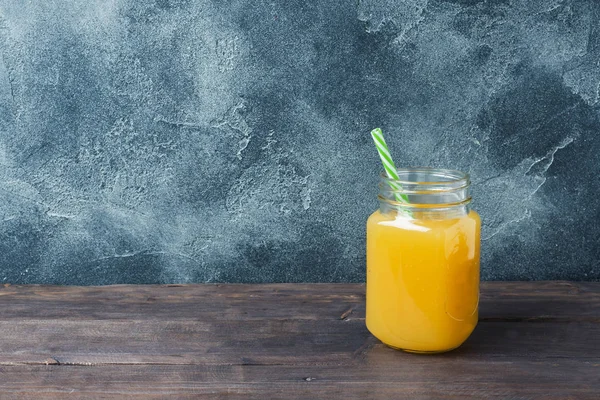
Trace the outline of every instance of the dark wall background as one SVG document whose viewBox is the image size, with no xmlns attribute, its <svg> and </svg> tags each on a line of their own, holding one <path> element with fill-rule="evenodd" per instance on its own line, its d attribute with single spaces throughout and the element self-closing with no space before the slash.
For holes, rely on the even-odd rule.
<svg viewBox="0 0 600 400">
<path fill-rule="evenodd" d="M 368 131 L 381 125 L 399 166 L 437 166 L 464 170 L 473 174 L 475 205 L 483 219 L 482 278 L 487 279 L 600 279 L 600 120 L 600 3 L 596 1 L 356 0 L 285 1 L 101 0 L 38 1 L 0 0 L 0 282 L 90 284 L 172 282 L 362 281 L 364 277 L 364 222 L 376 206 L 376 183 L 380 164 Z"/>
</svg>

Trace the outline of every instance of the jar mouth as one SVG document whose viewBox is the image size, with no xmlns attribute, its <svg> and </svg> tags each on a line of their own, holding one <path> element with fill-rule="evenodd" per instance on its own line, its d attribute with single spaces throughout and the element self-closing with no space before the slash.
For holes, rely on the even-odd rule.
<svg viewBox="0 0 600 400">
<path fill-rule="evenodd" d="M 399 179 L 390 179 L 383 172 L 380 177 L 378 198 L 383 208 L 410 209 L 437 213 L 446 210 L 467 210 L 471 201 L 470 192 L 470 179 L 468 174 L 460 171 L 447 169 L 422 167 L 418 168 L 397 169 Z"/>
<path fill-rule="evenodd" d="M 388 178 L 384 171 L 380 174 L 381 180 L 381 184 L 389 185 L 390 183 L 399 185 L 406 189 L 410 188 L 417 187 L 421 190 L 452 191 L 470 186 L 470 178 L 469 174 L 457 170 L 423 167 L 417 168 L 405 168 L 397 169 L 399 179 Z M 404 192 L 407 190 L 401 190 Z"/>
</svg>

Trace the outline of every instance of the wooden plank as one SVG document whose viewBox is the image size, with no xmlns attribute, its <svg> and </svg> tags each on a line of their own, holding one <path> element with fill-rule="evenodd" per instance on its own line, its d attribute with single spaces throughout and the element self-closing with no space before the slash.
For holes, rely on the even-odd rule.
<svg viewBox="0 0 600 400">
<path fill-rule="evenodd" d="M 337 318 L 350 309 L 354 310 L 350 318 L 364 317 L 364 284 L 265 284 L 260 285 L 118 285 L 101 287 L 51 286 L 11 286 L 0 287 L 0 320 L 46 318 L 77 319 L 128 319 L 135 315 L 137 319 L 189 319 L 212 314 L 224 319 L 248 319 L 281 318 L 308 319 Z M 482 320 L 577 320 L 598 322 L 600 315 L 600 283 L 559 282 L 482 282 L 480 307 Z"/>
<path fill-rule="evenodd" d="M 600 283 L 553 281 L 551 282 L 483 282 L 481 288 L 480 311 L 480 319 L 485 320 L 520 321 L 547 320 L 566 320 L 571 321 L 576 320 L 600 322 Z"/>
<path fill-rule="evenodd" d="M 381 348 L 379 352 L 372 353 L 364 365 L 351 368 L 340 366 L 236 366 L 110 365 L 83 367 L 55 366 L 20 366 L 0 367 L 0 389 L 5 399 L 7 394 L 51 398 L 57 398 L 70 394 L 78 398 L 117 398 L 121 397 L 156 398 L 167 396 L 200 396 L 211 399 L 256 399 L 275 398 L 298 399 L 317 398 L 332 399 L 382 399 L 399 398 L 422 399 L 473 399 L 490 398 L 515 399 L 596 399 L 600 390 L 600 362 L 583 362 L 566 359 L 540 362 L 523 360 L 493 361 L 456 360 L 441 356 L 416 356 Z"/>
<path fill-rule="evenodd" d="M 2 337 L 0 344 L 0 365 L 20 363 L 43 363 L 50 359 L 66 364 L 77 364 L 81 365 L 105 363 L 208 364 L 338 364 L 352 360 L 355 351 L 361 347 L 369 335 L 363 321 L 348 324 L 343 321 L 287 320 L 240 321 L 222 320 L 207 317 L 200 321 L 155 321 L 141 320 L 119 321 L 90 321 L 32 320 L 0 322 Z"/>
<path fill-rule="evenodd" d="M 82 365 L 108 363 L 135 364 L 139 363 L 172 364 L 290 364 L 298 365 L 325 364 L 337 365 L 351 362 L 371 336 L 366 329 L 362 320 L 340 321 L 330 320 L 316 321 L 310 320 L 220 321 L 206 318 L 202 321 L 87 321 L 27 320 L 19 322 L 0 322 L 2 337 L 0 344 L 0 365 L 44 363 L 51 358 L 61 363 Z M 486 358 L 499 357 L 536 359 L 545 358 L 561 358 L 600 359 L 600 324 L 585 322 L 558 323 L 548 322 L 529 323 L 513 322 L 482 322 L 464 345 L 449 355 L 451 357 Z"/>
<path fill-rule="evenodd" d="M 137 319 L 185 320 L 201 318 L 208 316 L 231 320 L 272 319 L 309 319 L 338 318 L 351 308 L 364 316 L 364 285 L 348 284 L 269 284 L 265 285 L 147 285 L 119 285 L 99 287 L 11 286 L 0 288 L 0 320 L 16 320 L 42 318 L 58 318 L 65 320 L 129 319 L 133 317 Z"/>
<path fill-rule="evenodd" d="M 188 321 L 155 321 L 61 321 L 27 320 L 17 324 L 0 322 L 2 337 L 0 344 L 0 364 L 30 363 L 44 363 L 49 359 L 65 364 L 77 364 L 81 365 L 105 363 L 210 364 L 282 364 L 287 363 L 309 365 L 314 363 L 327 364 L 337 364 L 350 361 L 369 336 L 363 322 L 345 324 L 341 321 L 280 321 Z"/>
</svg>

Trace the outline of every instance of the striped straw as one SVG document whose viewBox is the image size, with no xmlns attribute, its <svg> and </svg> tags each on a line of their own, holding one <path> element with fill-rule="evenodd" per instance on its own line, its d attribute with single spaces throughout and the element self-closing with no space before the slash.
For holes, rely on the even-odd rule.
<svg viewBox="0 0 600 400">
<path fill-rule="evenodd" d="M 371 135 L 374 141 L 385 171 L 388 178 L 394 180 L 399 180 L 399 176 L 396 168 L 380 128 L 376 128 L 371 131 Z M 394 191 L 394 195 L 397 201 L 403 203 L 408 203 L 409 201 L 408 197 L 404 194 L 399 193 L 396 191 L 402 190 L 402 186 L 390 180 L 388 184 Z"/>
</svg>

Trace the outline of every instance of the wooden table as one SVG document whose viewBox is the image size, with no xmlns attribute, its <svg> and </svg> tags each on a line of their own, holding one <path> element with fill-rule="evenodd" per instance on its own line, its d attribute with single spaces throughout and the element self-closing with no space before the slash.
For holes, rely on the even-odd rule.
<svg viewBox="0 0 600 400">
<path fill-rule="evenodd" d="M 36 286 L 0 286 L 0 398 L 111 398 L 318 399 L 481 399 L 600 399 L 600 283 L 542 282 L 482 283 L 479 325 L 467 343 L 455 351 L 440 355 L 414 355 L 389 349 L 369 334 L 364 325 L 364 284 L 195 285 L 79 287 Z"/>
</svg>

